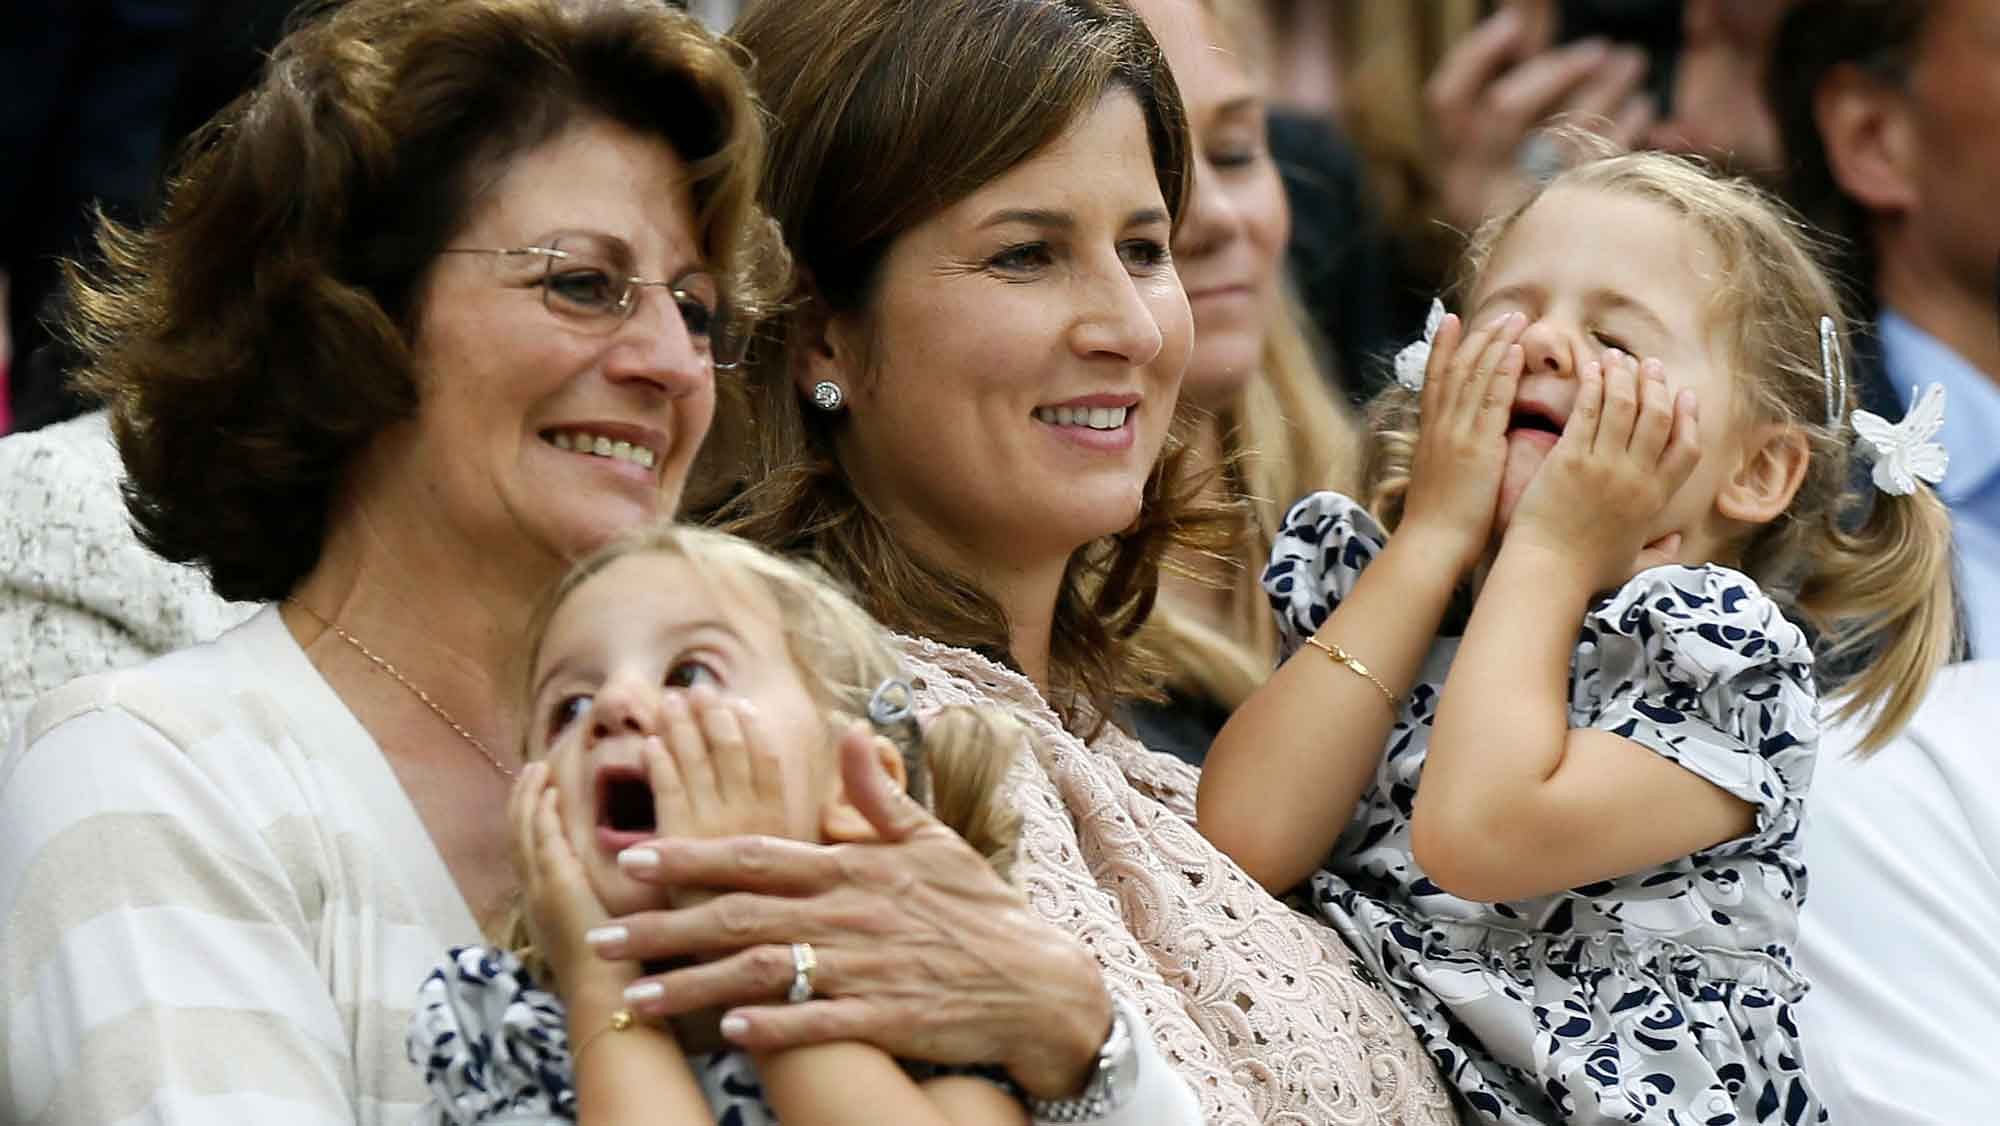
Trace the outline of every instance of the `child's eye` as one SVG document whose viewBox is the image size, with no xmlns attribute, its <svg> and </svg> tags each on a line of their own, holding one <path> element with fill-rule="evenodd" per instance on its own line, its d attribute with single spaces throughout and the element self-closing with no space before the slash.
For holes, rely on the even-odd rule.
<svg viewBox="0 0 2000 1126">
<path fill-rule="evenodd" d="M 1635 352 L 1625 344 L 1623 340 L 1613 335 L 1599 330 L 1593 330 L 1592 337 L 1603 347 L 1615 349 L 1636 356 Z"/>
<path fill-rule="evenodd" d="M 689 688 L 701 683 L 720 685 L 720 677 L 710 665 L 698 659 L 687 658 L 676 662 L 669 669 L 665 678 L 665 686 L 677 688 Z"/>
<path fill-rule="evenodd" d="M 548 736 L 552 738 L 567 728 L 589 710 L 592 698 L 588 695 L 574 694 L 560 698 L 552 709 L 549 717 Z"/>
</svg>

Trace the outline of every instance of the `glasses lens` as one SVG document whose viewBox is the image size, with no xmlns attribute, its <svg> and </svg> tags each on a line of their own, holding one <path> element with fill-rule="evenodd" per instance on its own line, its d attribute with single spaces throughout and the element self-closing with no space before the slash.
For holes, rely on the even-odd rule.
<svg viewBox="0 0 2000 1126">
<path fill-rule="evenodd" d="M 552 244 L 543 281 L 545 303 L 552 312 L 585 323 L 595 331 L 607 331 L 621 319 L 629 301 L 629 284 L 624 275 L 602 252 L 585 241 L 562 239 Z"/>
<path fill-rule="evenodd" d="M 673 296 L 688 333 L 698 348 L 706 349 L 713 367 L 732 368 L 742 359 L 745 334 L 740 330 L 728 304 L 721 296 L 715 278 L 705 273 L 693 273 L 683 277 L 673 288 Z"/>
</svg>

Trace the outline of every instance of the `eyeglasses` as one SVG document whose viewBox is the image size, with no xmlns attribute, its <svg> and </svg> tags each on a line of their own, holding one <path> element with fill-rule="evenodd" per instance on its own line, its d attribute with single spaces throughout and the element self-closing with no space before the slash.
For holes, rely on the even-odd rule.
<svg viewBox="0 0 2000 1126">
<path fill-rule="evenodd" d="M 656 281 L 629 275 L 619 266 L 620 255 L 591 239 L 566 236 L 543 246 L 533 245 L 514 248 L 446 248 L 440 253 L 535 257 L 543 261 L 543 271 L 535 283 L 542 291 L 543 305 L 553 314 L 587 332 L 600 335 L 610 333 L 631 316 L 637 307 L 640 287 L 658 287 L 667 290 L 695 348 L 716 369 L 728 371 L 741 363 L 750 334 L 733 314 L 714 277 L 703 271 L 690 271 L 671 281 Z"/>
</svg>

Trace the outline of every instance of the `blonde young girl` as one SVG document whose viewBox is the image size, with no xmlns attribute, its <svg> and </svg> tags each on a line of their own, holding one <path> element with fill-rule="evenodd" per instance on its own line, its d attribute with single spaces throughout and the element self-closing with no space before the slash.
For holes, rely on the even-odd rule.
<svg viewBox="0 0 2000 1126">
<path fill-rule="evenodd" d="M 1368 507 L 1329 492 L 1307 497 L 1290 512 L 1265 577 L 1289 658 L 1219 736 L 1200 787 L 1201 829 L 1274 890 L 1310 881 L 1311 899 L 1393 994 L 1473 1119 L 1502 1122 L 1812 1122 L 1821 1120 L 1790 1011 L 1804 989 L 1789 954 L 1806 882 L 1797 837 L 1818 731 L 1814 649 L 1866 656 L 1866 668 L 1836 690 L 1842 712 L 1870 713 L 1876 741 L 1898 728 L 1953 643 L 1946 514 L 1922 479 L 1942 470 L 1923 407 L 1900 427 L 1847 407 L 1836 297 L 1791 220 L 1759 192 L 1670 157 L 1639 153 L 1579 165 L 1475 237 L 1457 294 L 1465 318 L 1443 317 L 1426 360 L 1405 366 L 1420 392 L 1391 390 L 1368 472 Z M 1849 456 L 1859 430 L 1883 490 L 1852 491 Z"/>
<path fill-rule="evenodd" d="M 425 982 L 408 1049 L 433 1093 L 422 1120 L 435 1123 L 546 1121 L 759 1124 L 899 1122 L 963 1126 L 1026 1123 L 1027 1111 L 1003 1078 L 909 1070 L 870 1045 L 840 1041 L 760 1056 L 721 1050 L 714 1017 L 662 1027 L 634 1021 L 623 996 L 643 967 L 604 960 L 587 946 L 585 934 L 614 915 L 698 901 L 705 893 L 683 888 L 668 897 L 618 870 L 618 852 L 655 836 L 767 835 L 821 842 L 870 840 L 873 830 L 845 793 L 840 757 L 867 752 L 1005 873 L 1018 821 L 995 793 L 1025 729 L 998 711 L 955 707 L 918 721 L 909 711 L 910 689 L 882 630 L 822 575 L 722 533 L 668 524 L 616 543 L 574 569 L 535 621 L 524 768 L 510 807 L 526 909 L 500 947 L 463 947 Z M 815 960 L 808 944 L 796 944 L 792 1001 L 809 999 Z M 543 941 L 527 950 L 528 930 Z"/>
</svg>

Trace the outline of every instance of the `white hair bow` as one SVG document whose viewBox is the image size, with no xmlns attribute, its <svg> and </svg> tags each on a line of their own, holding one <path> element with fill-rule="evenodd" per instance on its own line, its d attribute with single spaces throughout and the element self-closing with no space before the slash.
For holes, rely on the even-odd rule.
<svg viewBox="0 0 2000 1126">
<path fill-rule="evenodd" d="M 1434 298 L 1427 315 L 1425 328 L 1421 339 L 1408 344 L 1395 355 L 1393 369 L 1396 383 L 1413 392 L 1420 392 L 1424 386 L 1426 371 L 1433 340 L 1446 313 L 1446 308 L 1441 300 Z"/>
<path fill-rule="evenodd" d="M 1877 488 L 1890 495 L 1905 496 L 1915 492 L 1918 479 L 1936 485 L 1944 479 L 1948 465 L 1948 453 L 1942 445 L 1932 440 L 1944 422 L 1945 388 L 1941 383 L 1934 383 L 1918 397 L 1913 387 L 1913 405 L 1900 422 L 1894 424 L 1867 410 L 1855 410 L 1852 421 L 1864 455 L 1873 463 L 1871 476 Z"/>
</svg>

